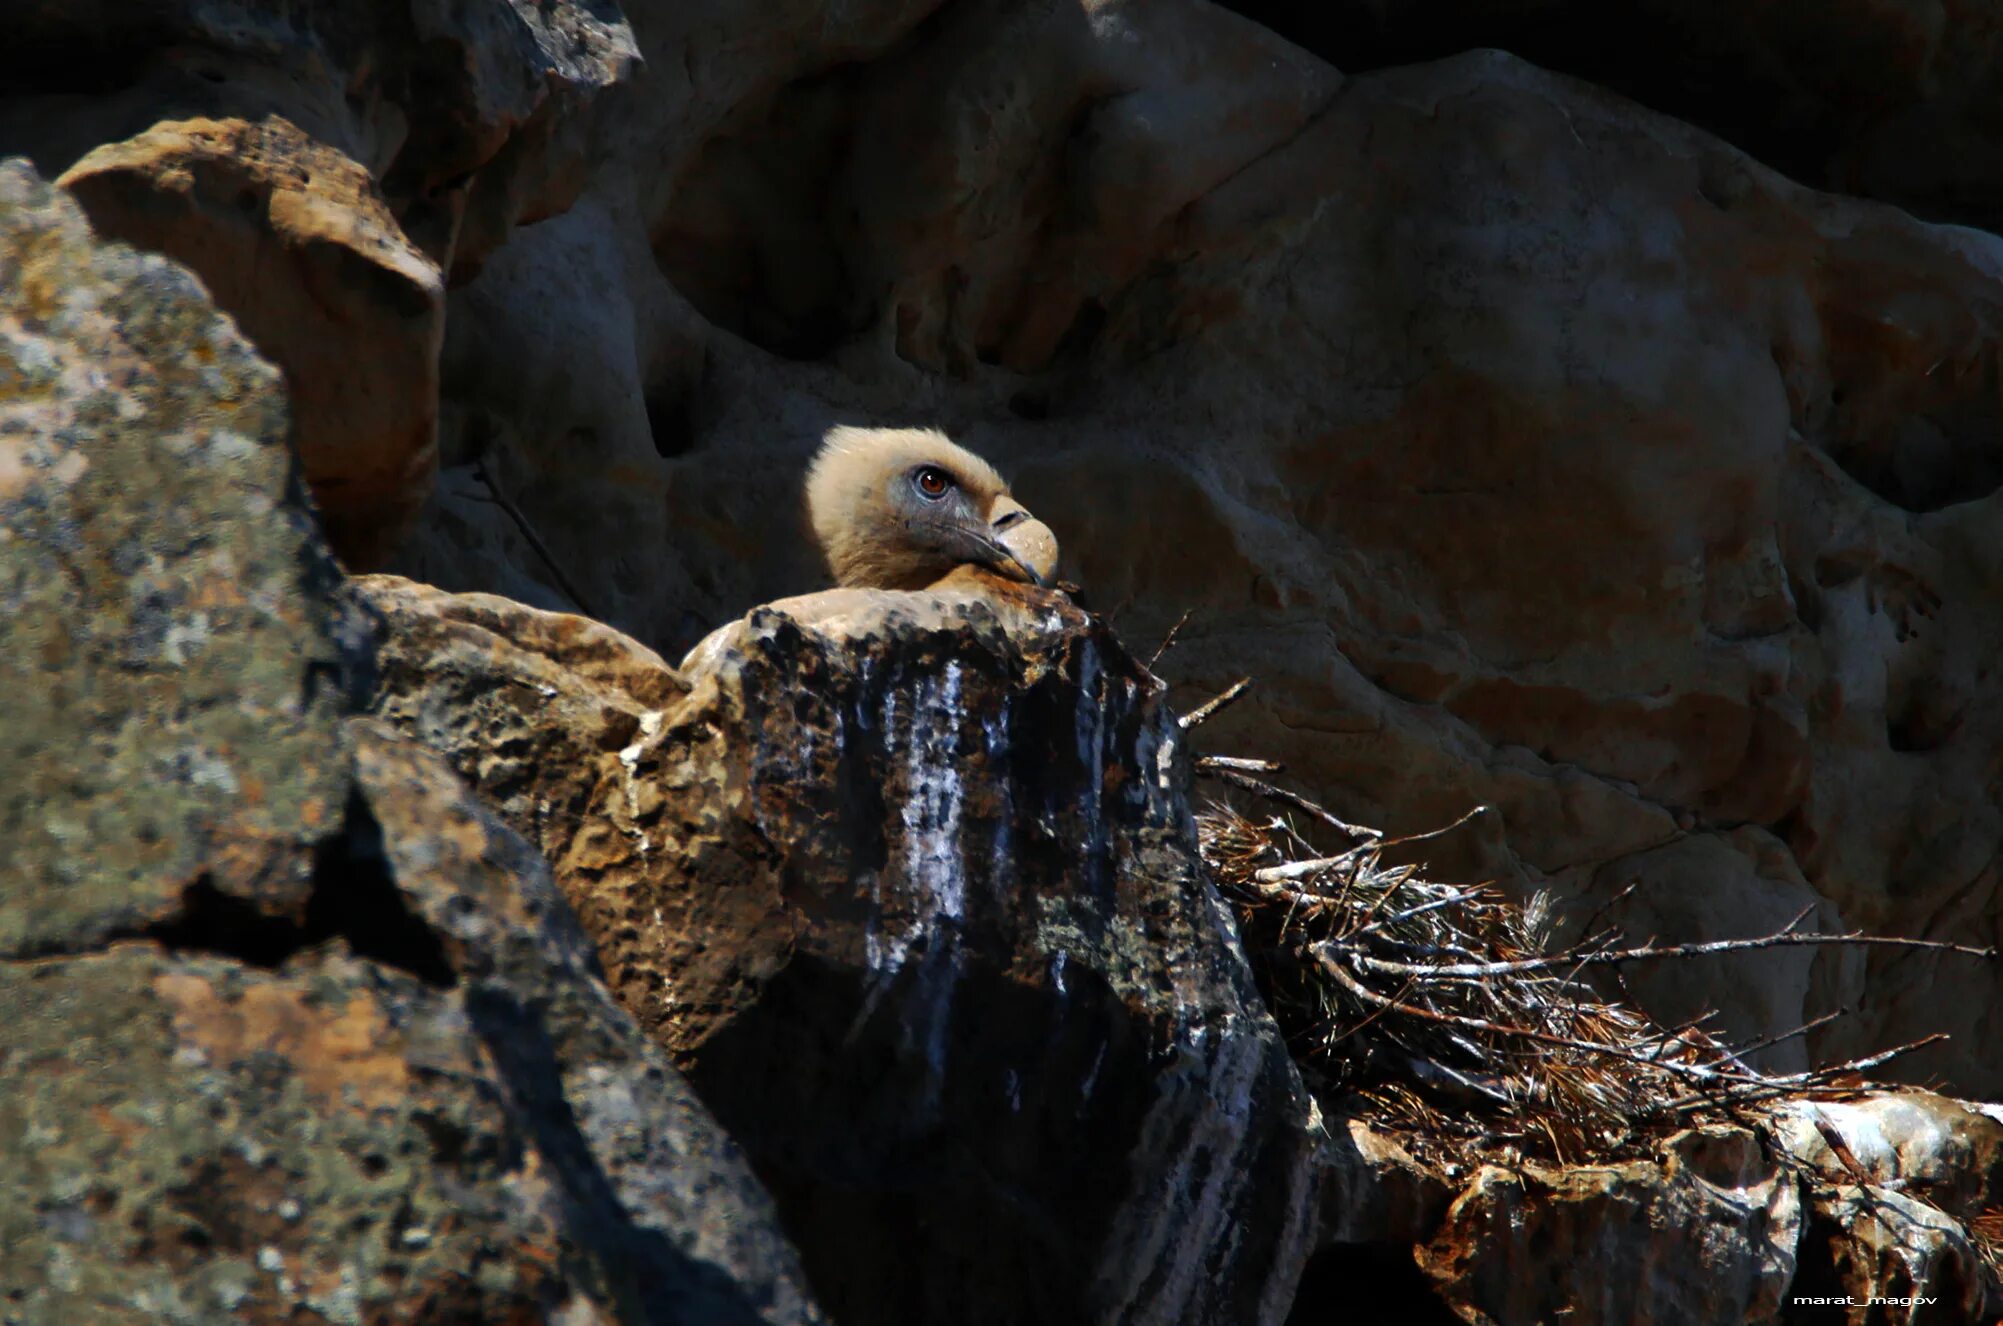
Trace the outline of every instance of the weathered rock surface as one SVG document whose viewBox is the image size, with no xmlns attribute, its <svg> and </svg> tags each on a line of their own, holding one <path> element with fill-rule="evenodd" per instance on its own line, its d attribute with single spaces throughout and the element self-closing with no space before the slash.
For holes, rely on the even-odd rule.
<svg viewBox="0 0 2003 1326">
<path fill-rule="evenodd" d="M 1999 1289 L 1994 1246 L 1985 1253 L 1970 1225 L 2003 1209 L 2003 1123 L 1995 1106 L 1976 1106 L 1917 1093 L 1870 1096 L 1854 1102 L 1795 1104 L 1783 1110 L 1780 1133 L 1789 1151 L 1811 1167 L 1809 1218 L 1801 1242 L 1795 1296 L 1850 1299 L 1861 1307 L 1874 1299 L 1931 1298 L 1937 1302 L 1914 1320 L 1993 1321 L 2003 1317 L 2003 1289 Z M 1893 1311 L 1881 1318 L 1853 1309 L 1849 1321 L 1906 1320 Z"/>
<path fill-rule="evenodd" d="M 589 945 L 532 849 L 476 802 L 439 758 L 352 711 L 370 660 L 366 631 L 313 527 L 288 451 L 279 378 L 170 262 L 93 242 L 75 206 L 15 163 L 0 167 L 0 843 L 0 1007 L 0 1314 L 10 1322 L 303 1321 L 809 1322 L 819 1320 L 766 1197 L 728 1137 L 600 980 Z"/>
<path fill-rule="evenodd" d="M 1292 1316 L 1295 1323 L 1342 1320 L 1464 1322 L 1487 1326 L 1548 1321 L 1643 1322 L 1991 1321 L 2003 1310 L 2003 1285 L 1969 1228 L 2003 1197 L 1997 1147 L 2003 1128 L 1980 1109 L 1927 1093 L 1902 1091 L 1780 1106 L 1769 1129 L 1707 1124 L 1664 1140 L 1654 1157 L 1567 1166 L 1529 1162 L 1485 1164 L 1470 1174 L 1440 1174 L 1360 1119 L 1348 1120 L 1349 1160 L 1337 1160 L 1326 1191 L 1360 1201 L 1332 1203 Z M 1399 1276 L 1415 1257 L 1431 1292 Z M 1913 1316 L 1872 1298 L 1922 1301 Z M 1842 1161 L 1824 1137 L 1836 1137 L 1850 1154 Z"/>
<path fill-rule="evenodd" d="M 0 74 L 37 93 L 0 101 L 0 154 L 25 153 L 81 200 L 99 232 L 169 255 L 193 270 L 263 352 L 285 371 L 295 406 L 295 442 L 336 551 L 356 566 L 380 564 L 406 533 L 434 482 L 445 283 L 469 277 L 515 224 L 560 212 L 584 185 L 597 94 L 626 76 L 637 54 L 617 6 L 585 0 L 458 7 L 381 2 L 306 6 L 153 4 L 118 7 L 37 4 L 11 18 Z"/>
<path fill-rule="evenodd" d="M 1812 925 L 1996 941 L 2003 807 L 1987 771 L 2003 734 L 1990 662 L 2003 647 L 2003 406 L 1992 387 L 2003 311 L 2003 243 L 1797 186 L 1707 134 L 1496 53 L 1343 79 L 1212 8 L 952 11 L 893 53 L 747 94 L 741 113 L 665 159 L 688 162 L 671 188 L 613 161 L 571 214 L 526 231 L 453 300 L 447 481 L 398 567 L 426 581 L 564 605 L 559 579 L 464 465 L 476 446 L 595 612 L 667 653 L 818 573 L 792 513 L 800 462 L 831 421 L 939 422 L 1004 464 L 1023 499 L 1061 534 L 1072 576 L 1139 641 L 1193 612 L 1164 668 L 1206 693 L 1249 671 L 1260 684 L 1207 738 L 1218 747 L 1277 759 L 1340 811 L 1396 831 L 1428 828 L 1494 805 L 1435 862 L 1443 875 L 1553 887 L 1579 920 L 1636 881 L 1610 918 L 1636 933 L 1695 939 L 1758 933 L 1809 909 Z M 1859 1014 L 1772 1057 L 1841 1055 L 1945 1029 L 1955 1038 L 1897 1070 L 1980 1094 L 2003 1090 L 1995 1018 L 2003 970 L 1957 957 L 1794 953 L 1649 972 L 1636 986 L 1666 1018 L 1717 1005 L 1730 1032 L 1775 1034 L 1841 1003 Z M 982 144 L 950 158 L 899 148 L 901 126 L 981 126 Z M 832 219 L 810 242 L 772 228 L 799 215 Z M 1188 107 L 1199 133 L 1153 106 Z"/>
<path fill-rule="evenodd" d="M 1419 1252 L 1420 1263 L 1464 1320 L 1478 1324 L 1547 1321 L 1569 1315 L 1595 1322 L 1700 1321 L 1727 1322 L 1772 1321 L 1786 1301 L 1802 1227 L 1802 1204 L 1796 1185 L 1747 1130 L 1716 1127 L 1682 1133 L 1664 1144 L 1664 1160 L 1569 1168 L 1525 1164 L 1514 1170 L 1486 1165 L 1457 1197 L 1431 1242 Z"/>
<path fill-rule="evenodd" d="M 1706 1125 L 1665 1140 L 1654 1157 L 1570 1166 L 1502 1158 L 1469 1171 L 1422 1161 L 1349 1107 L 1302 1132 L 1227 957 L 1205 956 L 1207 919 L 1177 897 L 1194 886 L 1169 848 L 1181 780 L 1155 758 L 1111 759 L 1177 737 L 1142 720 L 1155 703 L 1142 677 L 1123 703 L 1121 655 L 1099 628 L 1039 593 L 833 591 L 778 602 L 714 633 L 676 670 L 594 622 L 374 576 L 357 584 L 385 621 L 379 711 L 441 750 L 553 856 L 626 1001 L 679 1056 L 773 1187 L 819 1291 L 842 1320 L 929 1320 L 941 1295 L 977 1298 L 1000 1318 L 1079 1319 L 1081 1299 L 1116 1319 L 1476 1321 L 1803 1321 L 1795 1299 L 1844 1294 L 1935 1298 L 1948 1320 L 1984 1320 L 2003 1300 L 1971 1225 L 2003 1201 L 2003 1126 L 1980 1109 L 1917 1092 L 1785 1105 L 1764 1129 Z M 1226 1293 L 1234 1262 L 1199 1250 L 1204 1212 L 1235 1208 L 1239 1250 L 1284 1220 L 1307 1261 L 1298 1289 L 1279 1272 L 1258 1294 Z M 1112 1267 L 1143 1284 L 1153 1248 L 1221 1279 L 1207 1299 L 1106 1306 Z M 1100 796 L 1056 794 L 1089 770 L 1089 754 L 1108 760 Z M 1127 1233 L 1139 1194 L 1159 1204 L 1147 1239 Z M 1097 650 L 1102 703 L 1079 686 Z M 1184 1165 L 1177 1149 L 1199 1138 L 1213 1159 Z M 1227 1082 L 1244 1094 L 1230 1110 L 1216 1097 Z"/>
<path fill-rule="evenodd" d="M 628 1007 L 670 1048 L 772 1187 L 821 1299 L 841 1321 L 1278 1321 L 1312 1236 L 1316 1136 L 1304 1091 L 1244 966 L 1227 913 L 1202 874 L 1188 817 L 1188 766 L 1158 687 L 1106 631 L 1048 592 L 949 587 L 918 594 L 835 591 L 765 607 L 706 643 L 680 676 L 581 623 L 375 577 L 360 583 L 387 623 L 381 713 L 441 750 L 548 852 Z M 570 749 L 548 745 L 558 715 Z"/>
<path fill-rule="evenodd" d="M 1751 6 L 1706 0 L 1651 0 L 1615 6 L 1552 0 L 1234 0 L 1228 5 L 1350 71 L 1428 61 L 1483 47 L 1503 49 L 1541 66 L 1591 80 L 1705 128 L 1811 185 L 1898 203 L 1931 220 L 2003 227 L 1995 154 L 2003 88 L 2003 27 L 1985 7 L 1956 0 L 1831 3 L 1826 0 L 1778 0 Z"/>
<path fill-rule="evenodd" d="M 430 492 L 435 473 L 438 352 L 443 330 L 444 282 L 436 265 L 406 238 L 362 166 L 275 116 L 262 122 L 196 120 L 162 122 L 128 140 L 93 150 L 57 180 L 81 203 L 98 231 L 179 260 L 202 276 L 212 296 L 285 372 L 296 422 L 292 438 L 333 542 L 361 565 L 380 561 L 391 551 Z"/>
</svg>

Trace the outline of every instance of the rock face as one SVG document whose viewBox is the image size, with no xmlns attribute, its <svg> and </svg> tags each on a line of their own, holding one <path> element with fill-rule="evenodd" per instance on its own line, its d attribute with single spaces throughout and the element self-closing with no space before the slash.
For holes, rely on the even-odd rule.
<svg viewBox="0 0 2003 1326">
<path fill-rule="evenodd" d="M 680 676 L 572 621 L 378 578 L 363 585 L 389 626 L 380 712 L 451 757 L 548 852 L 627 1005 L 670 1048 L 771 1185 L 821 1298 L 841 1321 L 1278 1321 L 1310 1244 L 1317 1135 L 1296 1073 L 1252 985 L 1227 914 L 1202 874 L 1188 817 L 1188 763 L 1156 682 L 1100 627 L 1045 591 L 828 592 L 766 607 L 709 640 Z M 575 745 L 548 745 L 555 713 Z"/>
<path fill-rule="evenodd" d="M 615 154 L 571 214 L 525 232 L 454 298 L 447 397 L 460 402 L 439 500 L 397 566 L 423 580 L 563 606 L 567 581 L 607 620 L 671 654 L 745 607 L 814 582 L 815 562 L 791 515 L 800 463 L 829 422 L 938 422 L 1003 464 L 1024 500 L 1058 531 L 1073 577 L 1139 641 L 1193 613 L 1165 667 L 1201 695 L 1248 671 L 1260 684 L 1214 731 L 1218 747 L 1276 759 L 1341 812 L 1399 832 L 1447 823 L 1477 803 L 1497 807 L 1433 858 L 1438 874 L 1554 889 L 1577 922 L 1635 883 L 1609 917 L 1634 932 L 1689 940 L 1759 933 L 1808 909 L 1810 925 L 1995 941 L 2003 810 L 1986 771 L 2003 732 L 1989 668 L 1998 648 L 2003 412 L 1992 385 L 2003 309 L 2003 244 L 1981 232 L 1922 224 L 1887 206 L 1806 190 L 1706 133 L 1495 52 L 1346 78 L 1215 8 L 953 10 L 876 56 L 882 33 L 822 45 L 822 72 L 749 85 L 734 117 L 668 79 L 639 89 L 660 104 L 643 167 Z M 1779 1054 L 1830 1057 L 1945 1030 L 1955 1038 L 1897 1070 L 1980 1094 L 2003 1090 L 1992 1007 L 2003 973 L 1960 958 L 1796 954 L 1651 972 L 1636 987 L 1668 1019 L 1716 1004 L 1733 1034 L 1776 1034 L 1841 1003 L 1860 1013 Z M 543 557 L 467 466 L 475 449 L 550 552 Z M 656 69 L 679 65 L 682 37 L 635 14 Z M 970 146 L 920 151 L 912 125 Z"/>
<path fill-rule="evenodd" d="M 363 565 L 386 556 L 428 495 L 436 464 L 437 356 L 443 329 L 444 283 L 435 264 L 406 239 L 363 167 L 279 118 L 257 124 L 240 120 L 163 122 L 130 139 L 91 151 L 57 181 L 81 203 L 99 231 L 175 258 L 198 272 L 248 335 L 286 371 L 297 421 L 292 438 L 327 521 L 329 537 Z"/>
<path fill-rule="evenodd" d="M 1996 1164 L 2003 1126 L 1987 1114 L 1939 1096 L 1908 1092 L 1872 1094 L 1847 1102 L 1793 1102 L 1782 1107 L 1767 1142 L 1743 1127 L 1710 1125 L 1666 1139 L 1657 1158 L 1610 1165 L 1480 1167 L 1421 1240 L 1417 1260 L 1455 1319 L 1480 1325 L 1572 1318 L 1600 1322 L 1691 1321 L 1990 1321 L 2003 1311 L 2003 1285 L 1969 1228 L 2003 1198 L 2003 1169 Z M 1388 1158 L 1379 1138 L 1371 1172 L 1388 1197 L 1375 1210 L 1425 1207 L 1436 1181 Z M 1317 1305 L 1311 1276 L 1294 1318 L 1309 1321 Z M 1333 1246 L 1369 1241 L 1353 1226 L 1333 1229 Z M 1915 1311 L 1870 1303 L 1879 1298 L 1920 1304 Z M 1395 1238 L 1406 1227 L 1394 1218 L 1376 1227 Z"/>
<path fill-rule="evenodd" d="M 1799 186 L 1772 171 L 1993 226 L 1993 24 L 1922 6 L 1639 7 L 1655 40 L 1594 40 L 1598 18 L 1563 0 L 1431 4 L 1054 6 L 550 4 L 222 7 L 165 1 L 111 11 L 39 2 L 11 20 L 0 141 L 65 177 L 102 226 L 187 260 L 292 378 L 305 470 L 341 556 L 450 587 L 589 611 L 666 654 L 818 574 L 792 513 L 799 464 L 829 422 L 940 423 L 1000 461 L 1073 557 L 1070 573 L 1139 640 L 1193 612 L 1170 667 L 1195 692 L 1252 671 L 1261 684 L 1215 739 L 1275 759 L 1354 819 L 1417 830 L 1493 804 L 1437 869 L 1556 890 L 1576 921 L 1635 883 L 1611 920 L 1686 940 L 1749 933 L 1787 922 L 1995 940 L 2003 808 L 1986 769 L 2003 730 L 1989 682 L 2003 592 L 1996 371 L 2003 254 L 1995 237 Z M 1982 1094 L 2003 1090 L 1991 1006 L 2003 977 L 1958 958 L 1798 954 L 1649 973 L 1635 987 L 1667 1019 L 1717 1003 L 1728 1031 L 1771 1035 L 1841 1003 L 1862 1011 L 1775 1058 L 1829 1057 L 1945 1029 L 1955 1037 L 1901 1070 Z M 1494 41 L 1645 99 L 1655 111 L 1495 52 L 1454 53 Z"/>
<path fill-rule="evenodd" d="M 1998 78 L 2003 71 L 2003 29 L 1981 7 L 1955 2 L 1834 3 L 1784 0 L 1752 6 L 1697 0 L 1647 0 L 1614 8 L 1569 0 L 1235 0 L 1229 6 L 1349 70 L 1412 64 L 1484 47 L 1504 49 L 1544 67 L 1583 77 L 1719 134 L 1806 183 L 1899 204 L 1928 219 L 2003 228 L 1994 158 Z"/>
<path fill-rule="evenodd" d="M 1620 1163 L 1564 1165 L 1501 1156 L 1468 1170 L 1420 1162 L 1361 1114 L 1332 1112 L 1303 1128 L 1299 1091 L 1237 966 L 1235 936 L 1188 871 L 1180 729 L 1162 721 L 1159 695 L 1101 627 L 1038 591 L 996 592 L 976 579 L 921 595 L 841 590 L 780 601 L 711 634 L 677 670 L 595 622 L 377 576 L 357 583 L 386 626 L 377 708 L 400 729 L 440 749 L 553 858 L 628 1007 L 672 1048 L 771 1186 L 819 1294 L 840 1321 L 933 1321 L 949 1299 L 980 1320 L 1413 1321 L 1801 1321 L 1799 1298 L 1928 1297 L 1952 1320 L 1983 1320 L 2003 1307 L 2003 1289 L 1973 1228 L 2003 1201 L 2003 1126 L 1980 1109 L 1917 1092 L 1787 1104 L 1757 1127 L 1705 1124 Z"/>
<path fill-rule="evenodd" d="M 161 3 L 121 8 L 38 3 L 10 19 L 10 45 L 0 67 L 18 85 L 48 90 L 0 105 L 0 154 L 23 153 L 72 192 L 99 231 L 186 264 L 286 376 L 295 406 L 293 439 L 336 551 L 353 565 L 377 565 L 393 551 L 428 497 L 436 474 L 440 352 L 447 278 L 468 278 L 514 225 L 562 210 L 584 183 L 595 94 L 625 77 L 636 55 L 623 20 L 611 5 L 518 3 L 454 8 L 386 0 L 350 5 L 274 6 Z M 76 85 L 106 80 L 119 90 L 78 104 Z"/>
<path fill-rule="evenodd" d="M 316 534 L 287 447 L 279 379 L 172 263 L 93 243 L 74 205 L 13 162 L 0 167 L 0 836 L 0 996 L 9 1014 L 0 1045 L 0 1312 L 18 1322 L 279 1321 L 817 1322 L 767 1198 L 713 1119 L 599 979 L 591 950 L 534 851 L 475 801 L 438 758 L 354 712 L 371 663 L 366 625 Z"/>
<path fill-rule="evenodd" d="M 1744 1129 L 1714 1128 L 1683 1133 L 1666 1143 L 1664 1161 L 1578 1167 L 1483 1167 L 1454 1202 L 1431 1242 L 1420 1251 L 1420 1262 L 1464 1320 L 1476 1323 L 1545 1321 L 1563 1314 L 1598 1323 L 1673 1320 L 1732 1322 L 1773 1321 L 1788 1298 L 1802 1226 L 1801 1198 L 1795 1183 Z"/>
</svg>

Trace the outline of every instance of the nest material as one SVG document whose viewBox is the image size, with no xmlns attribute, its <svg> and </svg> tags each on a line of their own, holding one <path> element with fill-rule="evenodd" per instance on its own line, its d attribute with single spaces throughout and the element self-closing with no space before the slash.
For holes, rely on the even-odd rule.
<svg viewBox="0 0 2003 1326">
<path fill-rule="evenodd" d="M 1715 943 L 1623 947 L 1610 929 L 1554 951 L 1551 900 L 1542 893 L 1520 906 L 1493 888 L 1429 882 L 1415 866 L 1386 864 L 1385 851 L 1452 832 L 1481 811 L 1435 832 L 1399 839 L 1342 820 L 1311 800 L 1253 776 L 1278 770 L 1263 761 L 1204 755 L 1198 772 L 1255 794 L 1265 809 L 1257 815 L 1217 801 L 1198 817 L 1201 850 L 1216 883 L 1235 908 L 1255 974 L 1302 1067 L 1322 1088 L 1366 1100 L 1374 1123 L 1399 1131 L 1416 1153 L 1450 1162 L 1507 1151 L 1573 1164 L 1639 1155 L 1673 1131 L 1716 1119 L 1763 1127 L 1766 1106 L 1780 1099 L 1842 1098 L 1870 1088 L 1865 1072 L 1942 1037 L 1933 1036 L 1862 1058 L 1799 1073 L 1771 1075 L 1749 1065 L 1747 1056 L 1825 1025 L 1834 1013 L 1783 1034 L 1733 1046 L 1712 1032 L 1710 1015 L 1673 1028 L 1606 996 L 1582 977 L 1587 969 L 1766 948 L 1821 944 L 1887 944 L 1995 956 L 1995 951 L 1924 941 L 1799 932 L 1807 912 L 1774 934 Z M 1301 824 L 1340 835 L 1352 846 L 1328 855 L 1303 835 Z M 1182 720 L 1193 728 L 1243 693 L 1243 682 Z"/>
<path fill-rule="evenodd" d="M 1256 818 L 1217 802 L 1198 818 L 1202 852 L 1221 891 L 1236 906 L 1244 942 L 1298 1059 L 1328 1080 L 1374 1103 L 1398 1130 L 1513 1147 L 1569 1163 L 1623 1154 L 1637 1141 L 1712 1113 L 1839 1078 L 1845 1069 L 1775 1079 L 1756 1070 L 1699 1025 L 1665 1029 L 1634 1009 L 1603 1000 L 1573 965 L 1462 974 L 1466 969 L 1539 963 L 1546 958 L 1551 919 L 1546 898 L 1518 907 L 1491 888 L 1434 884 L 1411 865 L 1386 866 L 1383 852 L 1402 843 L 1371 836 L 1337 856 L 1323 856 L 1283 817 Z"/>
</svg>

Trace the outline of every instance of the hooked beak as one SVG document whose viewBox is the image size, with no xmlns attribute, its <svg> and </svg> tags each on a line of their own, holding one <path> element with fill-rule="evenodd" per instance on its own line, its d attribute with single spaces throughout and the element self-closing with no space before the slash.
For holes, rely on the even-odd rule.
<svg viewBox="0 0 2003 1326">
<path fill-rule="evenodd" d="M 1053 532 L 1011 497 L 1004 495 L 992 501 L 989 513 L 989 529 L 993 548 L 997 554 L 996 569 L 1013 576 L 1018 573 L 1036 585 L 1047 588 L 1052 585 L 1058 557 L 1058 546 Z"/>
</svg>

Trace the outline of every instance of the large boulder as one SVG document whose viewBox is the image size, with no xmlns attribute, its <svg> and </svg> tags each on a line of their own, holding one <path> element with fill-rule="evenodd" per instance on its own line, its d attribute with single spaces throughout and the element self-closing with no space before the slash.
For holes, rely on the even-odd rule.
<svg viewBox="0 0 2003 1326">
<path fill-rule="evenodd" d="M 11 18 L 0 68 L 22 92 L 0 100 L 0 153 L 25 153 L 81 200 L 97 231 L 172 257 L 195 272 L 265 355 L 285 372 L 295 404 L 293 439 L 336 551 L 353 566 L 380 565 L 407 532 L 434 484 L 446 283 L 469 278 L 516 224 L 560 213 L 583 187 L 592 155 L 597 97 L 628 76 L 638 54 L 617 6 L 579 3 L 440 6 L 391 1 L 306 7 L 167 3 L 114 7 L 36 4 Z"/>
<path fill-rule="evenodd" d="M 1481 1140 L 1478 1114 L 1419 1135 L 1326 1080 L 1303 1128 L 1300 1092 L 1244 979 L 1233 926 L 1213 911 L 1186 848 L 1185 734 L 1103 626 L 1049 596 L 970 576 L 923 594 L 841 590 L 778 601 L 712 633 L 677 668 L 590 620 L 376 576 L 357 586 L 386 624 L 377 710 L 398 728 L 440 749 L 552 857 L 623 998 L 742 1140 L 774 1192 L 819 1293 L 842 1321 L 930 1321 L 957 1294 L 975 1319 L 1328 1321 L 1527 1322 L 1585 1310 L 1596 1320 L 1789 1320 L 1799 1301 L 1844 1295 L 1933 1299 L 1972 1321 L 2003 1307 L 1992 1225 L 2003 1191 L 2003 1127 L 1983 1108 L 1919 1092 L 1828 1092 L 1740 1110 L 1606 1156 L 1535 1157 Z"/>
<path fill-rule="evenodd" d="M 1291 1061 L 1253 985 L 1228 914 L 1200 868 L 1188 806 L 1189 757 L 1157 684 L 1105 629 L 1049 593 L 970 584 L 911 594 L 845 590 L 779 602 L 716 634 L 677 673 L 573 619 L 377 576 L 361 585 L 388 625 L 378 711 L 452 760 L 548 853 L 627 1006 L 669 1048 L 771 1185 L 821 1298 L 842 1321 L 1279 1321 L 1312 1237 L 1319 1131 Z"/>
<path fill-rule="evenodd" d="M 15 162 L 0 166 L 0 872 L 0 1151 L 0 1298 L 9 1321 L 490 1321 L 798 1323 L 820 1320 L 768 1200 L 734 1146 L 600 979 L 593 954 L 539 856 L 472 797 L 439 758 L 354 712 L 371 664 L 368 632 L 314 526 L 290 453 L 278 375 L 169 261 L 94 242 L 74 204 Z"/>
</svg>

